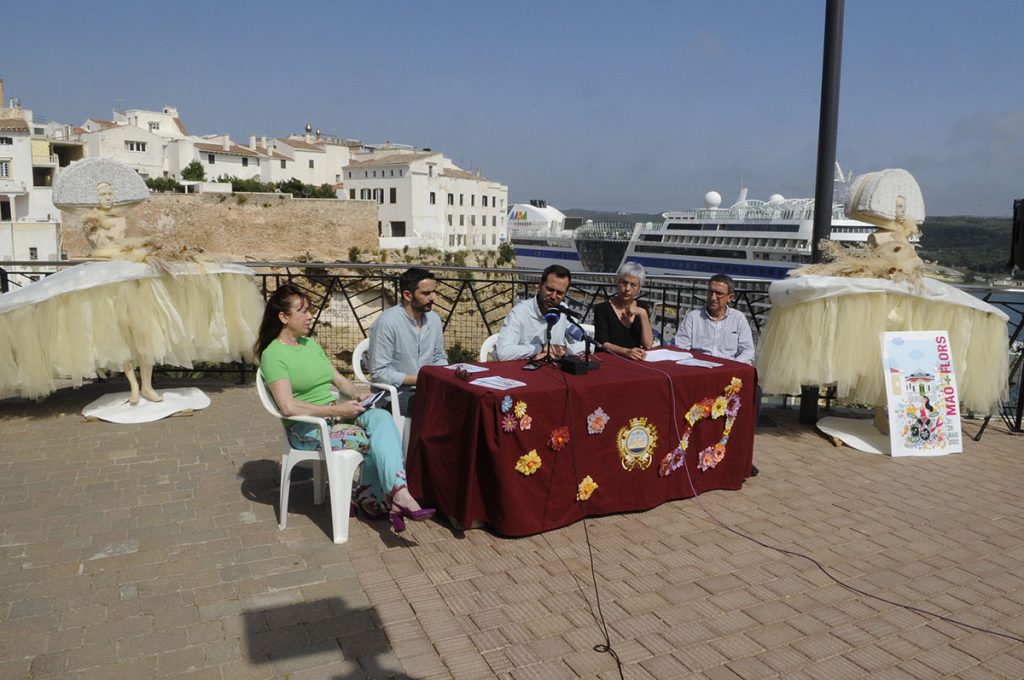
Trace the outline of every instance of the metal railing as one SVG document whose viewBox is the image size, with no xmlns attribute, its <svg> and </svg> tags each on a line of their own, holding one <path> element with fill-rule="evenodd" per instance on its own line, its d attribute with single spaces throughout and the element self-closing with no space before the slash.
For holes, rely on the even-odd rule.
<svg viewBox="0 0 1024 680">
<path fill-rule="evenodd" d="M 309 294 L 315 315 L 313 334 L 329 355 L 350 367 L 352 350 L 368 333 L 370 325 L 379 313 L 399 300 L 398 277 L 410 264 L 241 262 L 254 271 L 264 298 L 284 282 L 294 283 Z M 433 309 L 442 318 L 449 357 L 462 360 L 476 358 L 479 346 L 488 336 L 498 331 L 513 304 L 536 293 L 539 273 L 535 270 L 430 266 L 437 277 L 437 294 Z M 1020 389 L 1024 374 L 1024 352 L 1019 351 L 1024 334 L 1024 288 L 959 285 L 961 289 L 1007 312 L 1011 318 L 1008 342 L 1012 351 L 1008 399 L 1002 405 L 1000 416 L 1014 432 L 1021 432 L 1024 419 L 1024 395 Z M 641 299 L 649 308 L 656 342 L 670 343 L 682 316 L 705 303 L 706 277 L 668 276 L 648 276 Z M 594 306 L 614 295 L 617 289 L 615 274 L 575 273 L 566 303 L 592 324 Z M 772 308 L 768 293 L 769 280 L 737 281 L 735 307 L 747 316 L 756 342 Z M 20 287 L 81 261 L 21 261 L 4 263 L 0 270 L 0 293 Z M 251 366 L 204 366 L 196 372 L 238 372 L 242 380 L 247 379 Z"/>
</svg>

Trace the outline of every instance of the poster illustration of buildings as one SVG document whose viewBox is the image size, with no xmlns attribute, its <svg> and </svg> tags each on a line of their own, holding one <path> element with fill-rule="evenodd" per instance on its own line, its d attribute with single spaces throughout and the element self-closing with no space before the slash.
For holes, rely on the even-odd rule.
<svg viewBox="0 0 1024 680">
<path fill-rule="evenodd" d="M 883 364 L 885 373 L 892 456 L 933 456 L 962 452 L 962 441 L 959 402 L 952 356 L 946 331 L 883 332 Z"/>
</svg>

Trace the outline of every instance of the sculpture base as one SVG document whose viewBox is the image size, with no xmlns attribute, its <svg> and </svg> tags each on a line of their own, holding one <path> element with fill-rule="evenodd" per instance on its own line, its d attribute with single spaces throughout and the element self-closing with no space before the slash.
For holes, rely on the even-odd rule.
<svg viewBox="0 0 1024 680">
<path fill-rule="evenodd" d="M 129 405 L 130 392 L 115 393 L 102 396 L 87 405 L 82 412 L 82 416 L 122 424 L 131 424 L 153 422 L 183 411 L 204 409 L 211 404 L 209 397 L 198 388 L 187 387 L 157 390 L 163 401 L 159 402 L 152 402 L 142 398 L 136 406 Z"/>
<path fill-rule="evenodd" d="M 869 453 L 891 455 L 890 437 L 878 431 L 871 419 L 858 419 L 829 416 L 817 421 L 817 429 L 830 438 L 857 450 Z"/>
</svg>

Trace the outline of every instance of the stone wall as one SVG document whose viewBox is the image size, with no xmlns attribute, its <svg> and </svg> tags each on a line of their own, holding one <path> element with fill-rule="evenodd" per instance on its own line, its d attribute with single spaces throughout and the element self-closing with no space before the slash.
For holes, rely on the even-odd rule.
<svg viewBox="0 0 1024 680">
<path fill-rule="evenodd" d="M 201 248 L 208 256 L 233 260 L 279 261 L 296 260 L 330 261 L 347 260 L 349 249 L 354 245 L 364 252 L 378 249 L 377 204 L 372 201 L 323 199 L 292 199 L 288 194 L 239 194 L 229 195 L 187 194 L 152 194 L 150 200 L 127 212 L 128 237 L 159 237 L 163 243 Z M 81 217 L 62 213 L 63 247 L 72 259 L 88 256 L 89 249 L 81 230 Z"/>
</svg>

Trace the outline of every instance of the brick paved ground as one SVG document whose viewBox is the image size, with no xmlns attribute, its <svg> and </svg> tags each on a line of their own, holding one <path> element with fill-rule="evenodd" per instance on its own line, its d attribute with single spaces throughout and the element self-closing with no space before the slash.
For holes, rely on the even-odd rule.
<svg viewBox="0 0 1024 680">
<path fill-rule="evenodd" d="M 309 484 L 296 487 L 287 531 L 277 531 L 274 510 L 278 425 L 261 412 L 251 387 L 210 384 L 210 409 L 140 427 L 81 422 L 78 410 L 110 385 L 63 391 L 40 404 L 0 403 L 0 678 L 142 678 L 158 676 L 209 678 L 616 678 L 614 660 L 593 650 L 601 642 L 583 524 L 525 539 L 504 539 L 479 530 L 459 534 L 439 522 L 414 525 L 400 538 L 380 522 L 353 521 L 351 541 L 341 548 L 331 544 L 328 508 L 312 505 Z M 811 563 L 767 550 L 719 526 L 711 517 L 764 540 L 808 553 L 858 588 L 1024 637 L 1024 516 L 1021 499 L 1024 440 L 995 425 L 963 455 L 932 459 L 894 459 L 835 449 L 781 410 L 769 412 L 779 427 L 761 429 L 755 446 L 762 473 L 737 492 L 715 492 L 643 513 L 590 520 L 587 524 L 609 637 L 628 678 L 1024 678 L 1024 644 L 974 632 L 853 593 L 834 584 Z"/>
</svg>

